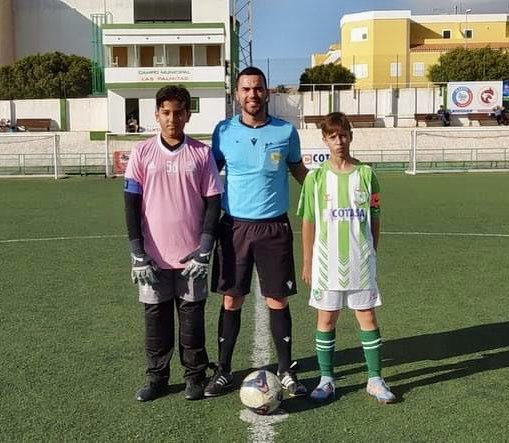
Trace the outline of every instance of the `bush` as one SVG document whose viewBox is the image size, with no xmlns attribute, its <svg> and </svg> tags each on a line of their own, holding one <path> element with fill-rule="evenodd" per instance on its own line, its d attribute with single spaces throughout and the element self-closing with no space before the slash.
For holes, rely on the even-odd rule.
<svg viewBox="0 0 509 443">
<path fill-rule="evenodd" d="M 17 99 L 73 98 L 86 97 L 91 93 L 91 61 L 87 58 L 75 55 L 66 55 L 59 52 L 31 55 L 19 60 L 13 64 L 0 67 L 0 99 L 12 100 Z"/>
</svg>

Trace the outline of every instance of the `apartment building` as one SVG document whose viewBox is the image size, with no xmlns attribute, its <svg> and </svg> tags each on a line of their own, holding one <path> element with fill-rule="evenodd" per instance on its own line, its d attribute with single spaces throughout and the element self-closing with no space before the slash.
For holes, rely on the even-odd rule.
<svg viewBox="0 0 509 443">
<path fill-rule="evenodd" d="M 505 14 L 478 14 L 467 8 L 466 12 L 450 15 L 412 15 L 410 10 L 372 11 L 344 15 L 340 21 L 340 42 L 332 46 L 326 54 L 313 54 L 312 65 L 332 62 L 341 64 L 353 72 L 357 79 L 356 86 L 365 89 L 396 87 L 425 86 L 428 84 L 427 73 L 430 66 L 436 64 L 440 55 L 457 47 L 472 48 L 480 48 L 488 46 L 494 49 L 509 49 L 509 16 Z"/>
</svg>

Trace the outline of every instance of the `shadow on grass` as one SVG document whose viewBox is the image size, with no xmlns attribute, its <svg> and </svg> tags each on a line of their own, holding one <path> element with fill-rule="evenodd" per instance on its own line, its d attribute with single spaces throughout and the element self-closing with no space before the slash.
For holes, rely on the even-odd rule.
<svg viewBox="0 0 509 443">
<path fill-rule="evenodd" d="M 509 367 L 509 350 L 500 349 L 509 347 L 509 321 L 470 327 L 456 330 L 440 332 L 386 341 L 382 349 L 383 367 L 392 367 L 410 363 L 431 361 L 435 362 L 468 355 L 473 358 L 454 363 L 438 364 L 431 364 L 424 368 L 399 373 L 385 378 L 390 383 L 394 383 L 393 389 L 396 395 L 403 400 L 404 394 L 418 387 L 429 385 L 472 375 L 478 373 Z M 340 369 L 335 378 L 339 379 L 365 371 L 363 353 L 361 347 L 337 351 L 335 355 L 336 367 L 357 364 L 361 366 L 348 369 Z M 318 371 L 315 355 L 304 359 L 299 360 L 300 369 L 304 371 Z M 340 388 L 341 395 L 365 389 L 365 384 L 344 386 Z M 396 382 L 417 378 L 422 377 L 421 379 L 400 384 Z M 316 383 L 315 379 L 303 380 L 305 384 Z M 497 350 L 501 352 L 489 352 Z M 482 354 L 475 356 L 471 354 Z"/>
</svg>

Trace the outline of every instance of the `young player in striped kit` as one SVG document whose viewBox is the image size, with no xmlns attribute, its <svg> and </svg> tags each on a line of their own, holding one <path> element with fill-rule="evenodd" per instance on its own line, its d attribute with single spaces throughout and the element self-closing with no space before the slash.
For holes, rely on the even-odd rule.
<svg viewBox="0 0 509 443">
<path fill-rule="evenodd" d="M 368 368 L 367 393 L 384 403 L 392 403 L 397 399 L 387 386 L 381 376 L 381 338 L 374 308 L 382 304 L 376 280 L 376 251 L 380 228 L 379 184 L 375 174 L 370 167 L 351 157 L 349 147 L 352 140 L 351 124 L 344 114 L 335 112 L 326 116 L 321 125 L 323 140 L 330 150 L 330 159 L 306 176 L 299 203 L 298 213 L 303 219 L 303 263 L 302 278 L 311 288 L 310 305 L 318 310 L 316 337 L 316 351 L 321 374 L 320 382 L 311 394 L 311 399 L 322 402 L 335 398 L 335 387 L 333 375 L 335 343 L 335 330 L 340 311 L 345 307 L 354 310 L 360 329 L 360 336 Z"/>
</svg>

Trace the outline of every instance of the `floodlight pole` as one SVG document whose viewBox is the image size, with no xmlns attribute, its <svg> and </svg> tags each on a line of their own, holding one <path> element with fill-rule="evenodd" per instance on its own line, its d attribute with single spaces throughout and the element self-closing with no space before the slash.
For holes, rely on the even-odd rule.
<svg viewBox="0 0 509 443">
<path fill-rule="evenodd" d="M 469 8 L 465 10 L 465 20 L 464 39 L 464 48 L 467 49 L 467 34 L 468 18 L 468 14 L 472 12 L 472 10 L 473 9 Z"/>
</svg>

